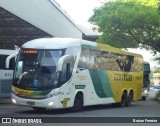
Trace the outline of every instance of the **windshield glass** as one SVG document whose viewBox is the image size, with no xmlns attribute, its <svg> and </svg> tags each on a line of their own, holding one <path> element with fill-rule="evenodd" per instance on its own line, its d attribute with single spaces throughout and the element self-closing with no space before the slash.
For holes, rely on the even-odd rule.
<svg viewBox="0 0 160 126">
<path fill-rule="evenodd" d="M 20 87 L 24 89 L 30 89 L 34 90 L 41 89 L 39 90 L 50 89 L 52 86 L 53 88 L 58 84 L 57 71 L 57 67 L 59 59 L 64 55 L 65 50 L 63 49 L 59 50 L 21 50 L 20 54 L 19 54 L 17 63 L 14 76 L 14 85 Z"/>
</svg>

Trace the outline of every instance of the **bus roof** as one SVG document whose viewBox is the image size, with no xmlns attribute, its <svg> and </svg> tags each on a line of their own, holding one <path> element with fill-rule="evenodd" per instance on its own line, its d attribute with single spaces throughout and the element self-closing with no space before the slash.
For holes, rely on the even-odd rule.
<svg viewBox="0 0 160 126">
<path fill-rule="evenodd" d="M 35 39 L 28 42 L 22 45 L 22 48 L 26 48 L 30 49 L 28 48 L 35 49 L 62 49 L 75 46 L 80 46 L 82 45 L 99 49 L 100 50 L 113 52 L 118 53 L 129 55 L 138 56 L 143 57 L 139 54 L 133 53 L 121 50 L 122 49 L 115 48 L 111 46 L 104 44 L 97 43 L 85 40 L 80 39 L 68 38 L 38 38 L 40 39 Z"/>
<path fill-rule="evenodd" d="M 80 46 L 80 39 L 66 38 L 38 38 L 40 39 L 35 39 L 28 42 L 22 45 L 22 48 L 26 48 L 39 49 L 59 49 L 66 48 L 74 46 Z"/>
</svg>

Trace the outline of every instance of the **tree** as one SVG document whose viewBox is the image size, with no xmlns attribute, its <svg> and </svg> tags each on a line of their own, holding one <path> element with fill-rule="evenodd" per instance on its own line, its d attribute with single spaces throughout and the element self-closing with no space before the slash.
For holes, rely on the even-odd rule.
<svg viewBox="0 0 160 126">
<path fill-rule="evenodd" d="M 154 73 L 160 73 L 160 67 L 155 67 L 150 70 Z"/>
<path fill-rule="evenodd" d="M 156 52 L 160 52 L 160 16 L 158 12 L 157 6 L 156 6 L 158 1 L 156 0 L 115 0 L 117 1 L 105 3 L 103 6 L 94 9 L 94 14 L 90 17 L 89 21 L 94 25 L 95 25 L 94 29 L 101 33 L 103 33 L 102 34 L 98 40 L 98 42 L 104 43 L 116 47 L 120 48 L 124 48 L 133 47 L 131 48 L 142 47 L 149 48 Z"/>
</svg>

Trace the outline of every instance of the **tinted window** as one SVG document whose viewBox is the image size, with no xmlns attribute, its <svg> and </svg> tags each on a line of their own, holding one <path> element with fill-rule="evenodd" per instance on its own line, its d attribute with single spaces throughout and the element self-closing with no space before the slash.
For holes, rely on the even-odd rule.
<svg viewBox="0 0 160 126">
<path fill-rule="evenodd" d="M 119 71 L 123 71 L 130 72 L 128 71 L 134 72 L 143 70 L 142 69 L 142 62 L 143 62 L 142 58 L 138 57 L 131 56 L 123 54 L 121 54 L 110 52 L 102 51 L 94 49 L 86 48 L 82 48 L 79 64 L 79 66 L 83 67 L 85 70 L 85 68 L 92 69 L 97 69 L 110 70 Z"/>
</svg>

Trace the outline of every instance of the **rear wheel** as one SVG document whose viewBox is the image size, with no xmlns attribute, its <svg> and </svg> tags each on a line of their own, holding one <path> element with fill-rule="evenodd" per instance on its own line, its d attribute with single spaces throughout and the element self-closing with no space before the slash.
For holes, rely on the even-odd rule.
<svg viewBox="0 0 160 126">
<path fill-rule="evenodd" d="M 127 97 L 126 106 L 130 106 L 132 101 L 133 101 L 133 93 L 131 91 Z"/>
<path fill-rule="evenodd" d="M 130 106 L 131 104 L 131 96 L 129 94 L 127 97 L 126 106 Z"/>
<path fill-rule="evenodd" d="M 75 98 L 73 108 L 70 109 L 75 112 L 82 110 L 83 106 L 83 95 L 81 94 L 77 94 Z"/>
</svg>

